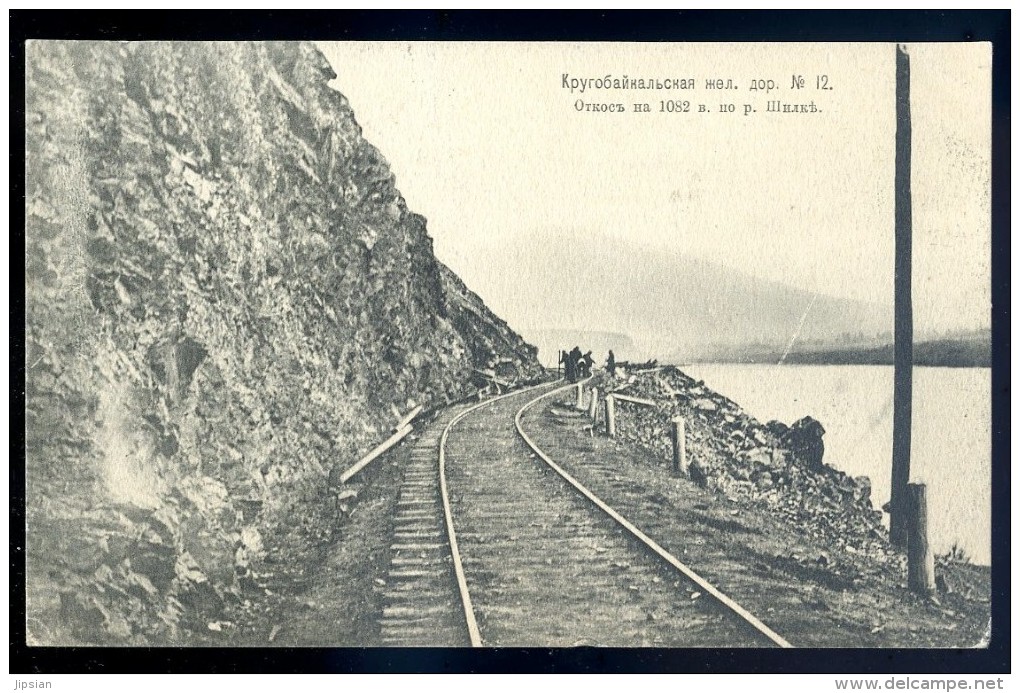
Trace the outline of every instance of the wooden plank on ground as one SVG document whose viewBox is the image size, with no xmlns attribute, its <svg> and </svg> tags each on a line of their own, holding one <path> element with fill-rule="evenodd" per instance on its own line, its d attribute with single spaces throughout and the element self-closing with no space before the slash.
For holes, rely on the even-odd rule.
<svg viewBox="0 0 1020 693">
<path fill-rule="evenodd" d="M 385 441 L 371 451 L 345 472 L 340 478 L 339 483 L 342 484 L 346 482 L 365 467 L 399 442 L 411 432 L 412 426 L 408 424 L 398 431 Z"/>
<path fill-rule="evenodd" d="M 394 432 L 399 431 L 412 422 L 423 410 L 423 405 L 418 405 L 401 418 L 394 427 Z"/>
<path fill-rule="evenodd" d="M 645 406 L 656 406 L 656 402 L 652 400 L 620 394 L 613 392 L 613 397 L 619 401 L 622 401 Z"/>
</svg>

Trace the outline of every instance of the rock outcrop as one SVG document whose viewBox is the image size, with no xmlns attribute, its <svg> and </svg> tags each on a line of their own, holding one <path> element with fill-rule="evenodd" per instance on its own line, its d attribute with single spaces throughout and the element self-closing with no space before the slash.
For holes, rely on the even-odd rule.
<svg viewBox="0 0 1020 693">
<path fill-rule="evenodd" d="M 406 410 L 412 402 L 433 408 L 471 393 L 472 370 L 507 363 L 520 379 L 538 374 L 536 354 L 434 257 L 424 218 L 408 211 L 383 156 L 364 139 L 346 98 L 327 84 L 336 75 L 320 52 L 305 43 L 201 43 L 33 42 L 26 49 L 26 378 L 28 633 L 32 644 L 166 644 L 192 642 L 196 633 L 217 629 L 222 604 L 240 599 L 271 533 L 298 517 L 310 526 L 296 537 L 313 542 L 318 489 L 331 465 L 352 461 L 385 437 L 394 409 Z"/>
</svg>

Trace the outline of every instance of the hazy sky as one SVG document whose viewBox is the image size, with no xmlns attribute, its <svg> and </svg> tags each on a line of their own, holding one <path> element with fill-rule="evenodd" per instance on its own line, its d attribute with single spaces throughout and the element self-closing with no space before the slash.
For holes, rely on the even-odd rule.
<svg viewBox="0 0 1020 693">
<path fill-rule="evenodd" d="M 487 278 L 501 270 L 499 248 L 541 234 L 555 243 L 557 229 L 604 236 L 713 261 L 756 276 L 838 296 L 892 303 L 894 210 L 895 46 L 888 44 L 319 43 L 339 76 L 334 85 L 349 98 L 366 137 L 388 158 L 409 208 L 425 216 L 439 256 L 514 326 L 534 326 L 544 315 L 487 291 Z M 910 46 L 912 76 L 915 324 L 920 331 L 989 325 L 991 48 L 984 44 Z M 578 77 L 693 77 L 697 88 L 683 92 L 598 90 L 572 94 L 561 86 L 563 72 Z M 822 113 L 773 115 L 762 112 L 768 99 L 816 103 Z M 576 100 L 625 104 L 626 114 L 576 112 Z M 690 100 L 692 113 L 660 113 L 660 99 Z M 733 78 L 737 91 L 708 91 L 707 77 Z M 767 96 L 749 90 L 751 79 L 773 79 L 779 88 Z M 815 76 L 825 74 L 833 90 L 816 91 Z M 790 90 L 793 74 L 805 76 L 805 90 Z M 653 113 L 630 112 L 638 101 L 650 103 Z M 718 113 L 720 103 L 735 103 L 736 114 Z M 744 117 L 743 103 L 752 103 L 760 112 Z M 528 267 L 512 267 L 527 282 Z M 696 113 L 701 102 L 713 112 Z"/>
</svg>

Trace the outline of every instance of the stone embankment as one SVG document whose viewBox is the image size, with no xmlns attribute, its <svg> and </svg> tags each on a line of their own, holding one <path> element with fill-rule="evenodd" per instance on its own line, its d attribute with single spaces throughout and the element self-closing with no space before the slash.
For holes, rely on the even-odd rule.
<svg viewBox="0 0 1020 693">
<path fill-rule="evenodd" d="M 619 370 L 615 378 L 601 373 L 592 383 L 603 394 L 613 392 L 655 401 L 653 407 L 618 401 L 617 435 L 652 452 L 666 464 L 672 459 L 671 418 L 678 416 L 685 418 L 686 446 L 691 478 L 701 486 L 721 492 L 732 501 L 764 509 L 792 523 L 811 536 L 826 536 L 847 553 L 865 553 L 883 560 L 894 556 L 883 533 L 882 514 L 871 504 L 871 486 L 868 477 L 852 477 L 824 463 L 824 427 L 810 416 L 788 425 L 778 421 L 760 422 L 732 401 L 671 365 L 640 370 Z"/>
</svg>

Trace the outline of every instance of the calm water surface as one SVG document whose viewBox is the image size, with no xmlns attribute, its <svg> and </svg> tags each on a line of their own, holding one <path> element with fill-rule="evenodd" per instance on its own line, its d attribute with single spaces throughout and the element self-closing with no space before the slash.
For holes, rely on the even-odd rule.
<svg viewBox="0 0 1020 693">
<path fill-rule="evenodd" d="M 871 478 L 873 503 L 878 508 L 889 499 L 891 467 L 893 368 L 889 366 L 854 366 L 691 364 L 681 369 L 733 400 L 762 422 L 775 418 L 788 424 L 809 414 L 825 426 L 825 462 L 854 476 L 865 475 Z M 936 553 L 943 553 L 958 543 L 975 563 L 990 564 L 991 369 L 915 368 L 914 373 L 911 481 L 927 483 L 931 539 Z"/>
</svg>

